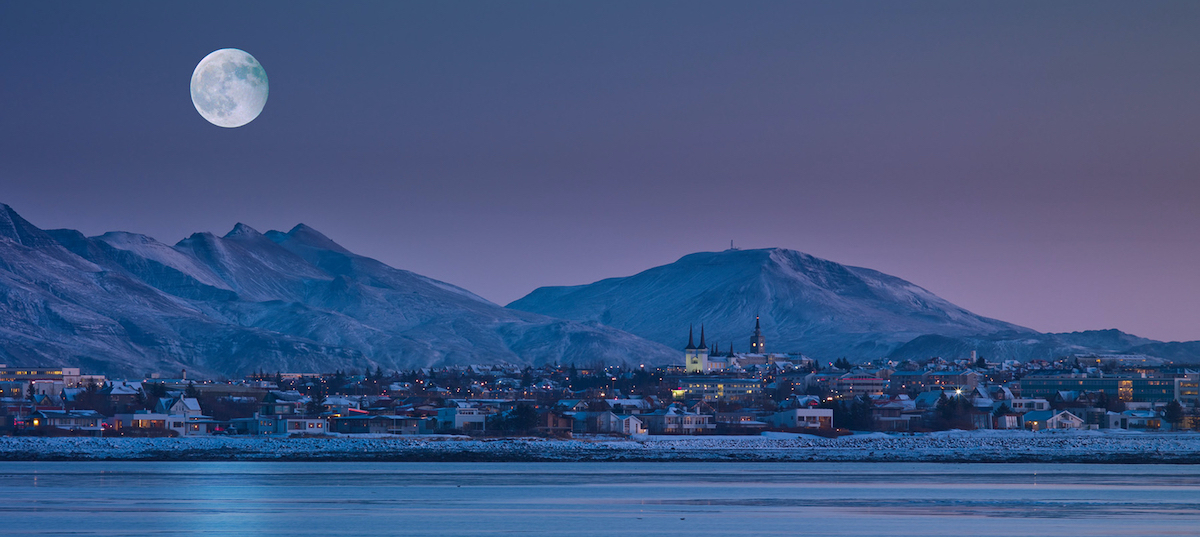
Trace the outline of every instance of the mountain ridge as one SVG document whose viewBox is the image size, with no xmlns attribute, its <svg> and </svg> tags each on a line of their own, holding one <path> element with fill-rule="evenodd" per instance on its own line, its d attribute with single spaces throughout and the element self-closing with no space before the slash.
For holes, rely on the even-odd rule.
<svg viewBox="0 0 1200 537">
<path fill-rule="evenodd" d="M 354 254 L 309 226 L 297 225 L 290 232 L 269 231 L 265 234 L 239 222 L 226 236 L 198 232 L 171 246 L 144 235 L 114 231 L 90 238 L 75 230 L 40 230 L 6 205 L 0 206 L 0 362 L 12 365 L 75 365 L 110 374 L 192 371 L 201 374 L 234 376 L 257 370 L 312 372 L 380 367 L 398 369 L 455 364 L 508 362 L 521 365 L 556 363 L 669 363 L 676 359 L 674 350 L 605 326 L 558 319 L 505 309 L 461 288 Z"/>
</svg>

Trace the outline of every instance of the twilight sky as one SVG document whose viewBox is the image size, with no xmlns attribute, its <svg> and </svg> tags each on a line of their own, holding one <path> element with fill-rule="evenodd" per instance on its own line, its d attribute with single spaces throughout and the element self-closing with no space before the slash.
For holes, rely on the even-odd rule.
<svg viewBox="0 0 1200 537">
<path fill-rule="evenodd" d="M 464 287 L 503 305 L 542 285 L 580 284 L 634 273 L 696 251 L 779 246 L 900 276 L 977 313 L 1046 331 L 1113 328 L 1164 340 L 1200 340 L 1200 3 L 1196 2 L 467 2 L 304 3 L 256 4 L 210 2 L 64 3 L 9 1 L 0 6 L 0 199 L 39 227 L 134 231 L 173 243 L 196 231 L 227 232 L 239 220 L 263 231 L 308 223 L 357 253 Z M 193 68 L 208 52 L 225 47 L 244 48 L 260 61 L 270 78 L 270 97 L 262 116 L 243 128 L 225 129 L 208 124 L 194 109 L 187 89 Z"/>
</svg>

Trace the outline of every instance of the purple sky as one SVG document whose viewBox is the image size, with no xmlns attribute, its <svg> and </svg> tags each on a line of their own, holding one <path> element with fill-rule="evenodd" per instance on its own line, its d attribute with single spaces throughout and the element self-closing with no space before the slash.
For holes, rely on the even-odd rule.
<svg viewBox="0 0 1200 537">
<path fill-rule="evenodd" d="M 195 231 L 227 232 L 239 220 L 264 231 L 306 222 L 358 253 L 456 284 L 503 305 L 542 285 L 578 284 L 634 273 L 700 250 L 779 246 L 903 277 L 977 313 L 1047 331 L 1115 328 L 1165 341 L 1200 338 L 1200 2 L 703 3 L 685 2 L 410 3 L 249 6 L 237 4 L 0 2 L 0 199 L 40 227 L 139 231 L 171 244 Z M 259 59 L 271 80 L 270 98 L 261 117 L 231 131 L 204 122 L 191 105 L 187 84 L 195 64 L 213 49 L 240 47 Z"/>
</svg>

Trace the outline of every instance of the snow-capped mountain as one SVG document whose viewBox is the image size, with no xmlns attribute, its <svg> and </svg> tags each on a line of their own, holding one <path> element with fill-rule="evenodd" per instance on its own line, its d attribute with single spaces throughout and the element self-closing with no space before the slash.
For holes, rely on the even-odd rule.
<svg viewBox="0 0 1200 537">
<path fill-rule="evenodd" d="M 975 314 L 955 305 L 910 282 L 869 269 L 847 266 L 784 248 L 697 253 L 628 277 L 606 279 L 588 285 L 541 288 L 510 304 L 509 308 L 579 321 L 598 322 L 680 349 L 687 343 L 689 325 L 704 326 L 707 345 L 717 344 L 722 351 L 748 352 L 756 317 L 760 317 L 767 352 L 800 352 L 825 361 L 845 357 L 855 361 L 892 355 L 897 358 L 962 357 L 975 350 L 991 359 L 1051 358 L 1078 353 L 1122 351 L 1151 341 L 1114 331 L 1067 334 L 1047 334 Z"/>
<path fill-rule="evenodd" d="M 224 237 L 199 232 L 171 247 L 143 235 L 116 231 L 92 238 L 73 230 L 40 230 L 0 203 L 0 363 L 11 365 L 79 365 L 89 370 L 117 374 L 172 373 L 183 369 L 211 375 L 239 375 L 258 370 L 313 372 L 381 366 L 390 369 L 505 361 L 517 364 L 570 363 L 668 363 L 677 361 L 679 352 L 609 327 L 558 319 L 503 308 L 462 289 L 349 252 L 315 230 L 300 224 L 288 232 L 261 233 L 241 223 Z"/>
</svg>

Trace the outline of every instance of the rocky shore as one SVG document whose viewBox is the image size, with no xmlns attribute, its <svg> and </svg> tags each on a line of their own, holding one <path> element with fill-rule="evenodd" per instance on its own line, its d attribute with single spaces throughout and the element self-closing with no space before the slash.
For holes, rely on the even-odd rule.
<svg viewBox="0 0 1200 537">
<path fill-rule="evenodd" d="M 328 461 L 553 462 L 611 461 L 872 462 L 975 462 L 1158 463 L 1185 464 L 1200 463 L 1200 433 L 1150 433 L 986 431 L 952 431 L 911 435 L 865 434 L 831 438 L 780 433 L 735 437 L 654 437 L 631 439 L 598 437 L 564 440 L 529 438 L 490 439 L 426 436 L 268 438 L 254 437 L 159 438 L 52 438 L 0 437 L 0 461 L 70 460 L 245 461 Z"/>
</svg>

